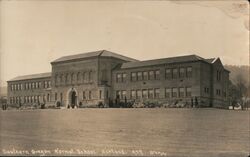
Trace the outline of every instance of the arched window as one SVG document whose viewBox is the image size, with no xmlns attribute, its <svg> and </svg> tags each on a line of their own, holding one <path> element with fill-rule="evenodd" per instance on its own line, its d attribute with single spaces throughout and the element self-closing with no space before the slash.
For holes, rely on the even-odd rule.
<svg viewBox="0 0 250 157">
<path fill-rule="evenodd" d="M 83 72 L 82 77 L 83 83 L 87 82 L 86 81 L 86 72 Z"/>
<path fill-rule="evenodd" d="M 63 84 L 63 74 L 61 74 L 59 78 L 59 82 L 58 80 L 59 84 Z"/>
<path fill-rule="evenodd" d="M 80 78 L 80 72 L 78 72 L 77 75 L 77 81 L 79 84 Z"/>
<path fill-rule="evenodd" d="M 65 77 L 65 84 L 67 84 L 68 80 L 68 74 L 66 74 Z"/>
<path fill-rule="evenodd" d="M 50 94 L 47 94 L 47 102 L 51 101 L 50 100 Z"/>
<path fill-rule="evenodd" d="M 67 75 L 68 79 L 67 77 L 67 83 L 70 84 L 71 80 L 71 75 L 69 74 Z"/>
<path fill-rule="evenodd" d="M 91 71 L 89 71 L 89 82 L 92 82 L 93 80 L 93 72 Z"/>
<path fill-rule="evenodd" d="M 55 85 L 58 85 L 58 75 L 56 73 L 55 77 L 54 81 L 55 79 Z"/>
<path fill-rule="evenodd" d="M 71 84 L 74 83 L 74 73 L 71 73 Z"/>
</svg>

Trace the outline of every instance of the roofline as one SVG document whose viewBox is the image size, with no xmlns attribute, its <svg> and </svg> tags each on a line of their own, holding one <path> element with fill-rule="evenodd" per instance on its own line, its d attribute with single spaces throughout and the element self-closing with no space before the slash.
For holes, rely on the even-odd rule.
<svg viewBox="0 0 250 157">
<path fill-rule="evenodd" d="M 95 56 L 80 58 L 72 59 L 68 60 L 60 61 L 53 62 L 55 61 L 50 62 L 52 66 L 53 65 L 63 63 L 67 63 L 79 61 L 91 59 L 95 59 L 96 57 L 96 59 L 101 58 L 113 58 L 119 60 L 126 61 L 127 62 L 131 62 L 133 61 L 124 60 L 120 58 L 117 58 L 113 56 L 105 56 L 97 55 L 99 56 Z M 138 61 L 140 60 L 135 60 L 135 59 L 133 60 Z"/>
<path fill-rule="evenodd" d="M 51 64 L 52 65 L 62 63 L 72 62 L 73 60 L 73 62 L 78 61 L 89 59 L 94 58 L 98 58 L 99 56 L 100 55 L 96 56 L 93 56 L 81 58 L 70 59 L 68 60 L 58 61 L 54 61 L 50 62 Z"/>
<path fill-rule="evenodd" d="M 32 76 L 33 75 L 33 79 L 32 77 L 30 78 L 23 78 L 14 80 L 16 77 L 10 80 L 6 81 L 7 82 L 13 82 L 18 81 L 31 80 L 45 78 L 51 78 L 52 76 L 52 72 L 46 72 L 42 73 L 38 73 L 34 74 L 26 75 L 16 76 L 19 77 L 30 76 L 31 75 Z M 35 75 L 39 75 L 40 74 L 46 74 L 51 76 L 41 76 L 39 77 L 37 76 L 38 77 L 34 76 Z"/>
<path fill-rule="evenodd" d="M 12 80 L 8 80 L 7 83 L 10 82 L 23 81 L 28 80 L 32 80 L 44 78 L 51 78 L 53 76 L 47 76 L 49 77 L 44 77 L 32 78 L 26 79 Z"/>
<path fill-rule="evenodd" d="M 191 61 L 187 61 L 177 62 L 169 63 L 155 64 L 148 65 L 142 66 L 136 66 L 127 68 L 113 69 L 116 70 L 121 70 L 125 69 L 123 70 L 128 69 L 139 68 L 153 66 L 157 66 L 166 65 L 164 64 L 168 65 L 173 64 L 184 63 L 199 62 L 203 62 L 207 64 L 212 65 L 212 64 L 206 61 L 202 60 L 195 60 Z"/>
</svg>

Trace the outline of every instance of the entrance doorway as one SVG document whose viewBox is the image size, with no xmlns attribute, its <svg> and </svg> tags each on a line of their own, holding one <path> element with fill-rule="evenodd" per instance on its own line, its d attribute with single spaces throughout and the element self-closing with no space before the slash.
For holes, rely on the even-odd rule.
<svg viewBox="0 0 250 157">
<path fill-rule="evenodd" d="M 76 105 L 76 93 L 77 92 L 73 91 L 71 93 L 71 100 L 70 104 L 73 109 Z"/>
</svg>

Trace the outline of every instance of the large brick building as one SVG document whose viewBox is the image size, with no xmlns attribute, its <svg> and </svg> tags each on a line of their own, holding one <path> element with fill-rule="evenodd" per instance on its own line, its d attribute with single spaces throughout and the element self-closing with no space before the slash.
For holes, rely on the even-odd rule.
<svg viewBox="0 0 250 157">
<path fill-rule="evenodd" d="M 171 104 L 182 103 L 188 106 L 194 104 L 201 107 L 222 107 L 228 105 L 227 97 L 228 93 L 229 71 L 224 68 L 219 58 L 205 59 L 195 55 L 191 55 L 151 60 L 144 61 L 140 61 L 104 50 L 62 57 L 56 60 L 51 62 L 52 68 L 52 72 L 25 76 L 20 76 L 8 81 L 8 103 L 13 105 L 38 104 L 42 103 L 58 105 L 66 107 L 71 106 L 90 106 L 99 104 L 101 102 L 107 106 L 112 102 L 122 101 L 131 102 L 155 102 L 165 104 Z"/>
</svg>

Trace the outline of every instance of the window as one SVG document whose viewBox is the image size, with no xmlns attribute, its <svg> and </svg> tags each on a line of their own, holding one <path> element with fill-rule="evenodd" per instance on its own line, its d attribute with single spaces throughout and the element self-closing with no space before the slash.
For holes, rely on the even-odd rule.
<svg viewBox="0 0 250 157">
<path fill-rule="evenodd" d="M 36 88 L 35 87 L 35 83 L 33 81 L 32 83 L 32 89 Z"/>
<path fill-rule="evenodd" d="M 124 73 L 122 75 L 122 82 L 126 82 L 126 79 L 127 75 L 128 74 Z"/>
<path fill-rule="evenodd" d="M 55 93 L 55 101 L 57 101 L 57 93 Z"/>
<path fill-rule="evenodd" d="M 91 70 L 89 73 L 89 81 L 92 82 L 93 80 L 93 72 Z"/>
<path fill-rule="evenodd" d="M 172 70 L 170 69 L 166 69 L 166 77 L 165 75 L 166 79 L 172 79 Z"/>
<path fill-rule="evenodd" d="M 85 100 L 86 98 L 86 94 L 84 90 L 82 94 L 82 99 Z"/>
<path fill-rule="evenodd" d="M 55 85 L 59 84 L 58 83 L 58 75 L 56 74 L 54 79 L 55 81 Z"/>
<path fill-rule="evenodd" d="M 205 87 L 204 90 L 205 93 L 209 93 L 209 88 Z"/>
<path fill-rule="evenodd" d="M 82 77 L 83 83 L 87 82 L 86 77 L 86 72 L 83 72 Z"/>
<path fill-rule="evenodd" d="M 117 90 L 119 91 L 116 91 L 116 98 L 119 99 L 121 98 L 121 91 Z"/>
<path fill-rule="evenodd" d="M 141 99 L 142 94 L 141 90 L 136 90 L 136 95 L 137 99 Z"/>
<path fill-rule="evenodd" d="M 34 102 L 37 102 L 37 96 L 34 96 Z"/>
<path fill-rule="evenodd" d="M 51 85 L 51 81 L 48 81 L 48 86 L 50 89 Z"/>
<path fill-rule="evenodd" d="M 92 99 L 92 93 L 93 92 L 89 91 L 89 99 Z"/>
<path fill-rule="evenodd" d="M 77 73 L 77 79 L 76 77 L 78 84 L 80 81 L 80 72 Z"/>
<path fill-rule="evenodd" d="M 185 76 L 185 68 L 180 68 L 179 73 L 180 78 L 184 78 Z"/>
<path fill-rule="evenodd" d="M 160 96 L 160 89 L 158 88 L 157 87 L 154 91 L 154 96 L 155 98 L 159 98 Z"/>
<path fill-rule="evenodd" d="M 107 89 L 106 94 L 106 99 L 110 98 L 109 97 L 109 91 Z"/>
<path fill-rule="evenodd" d="M 221 73 L 218 69 L 217 71 L 217 81 L 220 81 L 221 79 Z"/>
<path fill-rule="evenodd" d="M 172 88 L 172 97 L 177 97 L 178 89 L 176 88 Z"/>
<path fill-rule="evenodd" d="M 44 88 L 47 88 L 47 81 L 45 81 L 44 84 Z"/>
<path fill-rule="evenodd" d="M 71 84 L 75 83 L 74 82 L 74 73 L 71 73 L 71 77 L 70 81 L 71 79 Z"/>
<path fill-rule="evenodd" d="M 38 88 L 41 88 L 42 87 L 42 83 L 40 81 L 38 84 Z"/>
<path fill-rule="evenodd" d="M 179 97 L 184 97 L 185 95 L 185 89 L 182 87 L 180 87 L 179 90 Z"/>
<path fill-rule="evenodd" d="M 192 87 L 186 87 L 186 95 L 187 97 L 191 97 L 192 95 L 191 91 L 192 93 L 191 88 Z"/>
<path fill-rule="evenodd" d="M 64 77 L 63 74 L 61 75 L 60 76 L 59 80 L 60 78 L 59 83 L 60 85 L 61 83 L 61 85 L 65 83 L 66 82 L 62 82 L 64 81 L 63 78 Z"/>
<path fill-rule="evenodd" d="M 148 98 L 148 90 L 147 89 L 143 89 L 142 92 L 142 98 Z"/>
<path fill-rule="evenodd" d="M 116 82 L 120 83 L 121 81 L 122 83 L 122 74 L 116 74 Z"/>
<path fill-rule="evenodd" d="M 178 70 L 179 69 L 175 68 L 173 70 L 173 77 L 174 79 L 178 78 Z"/>
<path fill-rule="evenodd" d="M 34 102 L 34 98 L 35 97 L 31 96 L 31 102 Z"/>
<path fill-rule="evenodd" d="M 60 93 L 60 101 L 64 100 L 63 99 L 63 93 Z M 40 96 L 39 97 L 40 99 Z"/>
<path fill-rule="evenodd" d="M 221 90 L 220 89 L 216 89 L 216 94 L 220 96 L 221 94 Z"/>
<path fill-rule="evenodd" d="M 121 99 L 125 99 L 126 97 L 126 91 L 124 89 L 121 93 Z"/>
<path fill-rule="evenodd" d="M 143 80 L 148 80 L 148 73 L 149 72 L 145 71 L 143 73 Z"/>
<path fill-rule="evenodd" d="M 70 84 L 71 80 L 69 79 L 71 79 L 71 75 L 69 74 L 67 74 L 67 84 Z"/>
<path fill-rule="evenodd" d="M 149 89 L 149 93 L 148 97 L 151 99 L 154 98 L 154 90 L 153 89 Z"/>
<path fill-rule="evenodd" d="M 137 72 L 137 80 L 139 81 L 143 80 L 142 73 L 143 72 Z"/>
<path fill-rule="evenodd" d="M 50 94 L 47 94 L 47 102 L 51 101 L 50 100 Z"/>
<path fill-rule="evenodd" d="M 131 99 L 136 99 L 136 92 L 137 91 L 133 90 L 131 92 Z"/>
<path fill-rule="evenodd" d="M 160 70 L 156 70 L 155 73 L 155 78 L 156 80 L 160 80 Z"/>
<path fill-rule="evenodd" d="M 154 71 L 149 71 L 149 80 L 154 80 L 155 78 Z"/>
<path fill-rule="evenodd" d="M 133 72 L 131 74 L 131 81 L 136 81 L 137 79 L 136 78 L 136 74 L 137 73 Z"/>
<path fill-rule="evenodd" d="M 166 98 L 170 98 L 171 90 L 170 88 L 166 88 L 165 91 L 165 96 Z"/>
<path fill-rule="evenodd" d="M 187 77 L 190 78 L 192 77 L 192 67 L 187 67 Z"/>
<path fill-rule="evenodd" d="M 99 99 L 102 99 L 102 90 L 99 90 Z"/>
</svg>

